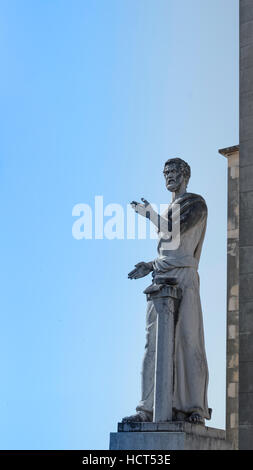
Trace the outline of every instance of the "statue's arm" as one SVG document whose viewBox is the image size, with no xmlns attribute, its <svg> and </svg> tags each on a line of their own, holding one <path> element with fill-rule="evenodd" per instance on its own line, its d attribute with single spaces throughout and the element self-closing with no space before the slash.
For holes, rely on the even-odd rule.
<svg viewBox="0 0 253 470">
<path fill-rule="evenodd" d="M 173 217 L 173 223 L 177 224 L 180 219 L 180 232 L 182 233 L 186 231 L 191 227 L 197 224 L 201 218 L 207 214 L 207 208 L 204 199 L 199 197 L 197 200 L 190 202 L 186 208 L 180 206 L 180 218 Z M 156 226 L 159 232 L 167 233 L 172 231 L 172 220 L 171 216 L 165 217 L 159 214 L 154 210 L 149 202 L 142 197 L 143 204 L 134 201 L 130 204 L 138 214 L 147 218 Z"/>
<path fill-rule="evenodd" d="M 163 231 L 161 232 L 167 233 L 167 231 L 171 232 L 171 222 L 170 218 L 165 218 L 161 215 L 160 215 L 154 210 L 152 206 L 146 199 L 142 198 L 141 199 L 143 203 L 139 203 L 135 201 L 131 201 L 131 205 L 135 212 L 142 216 L 147 218 L 148 219 L 154 224 L 158 231 L 158 232 Z"/>
<path fill-rule="evenodd" d="M 188 205 L 187 209 L 180 208 L 180 218 L 174 217 L 173 224 L 177 225 L 180 219 L 180 233 L 184 233 L 189 229 L 193 227 L 203 218 L 207 215 L 207 207 L 205 203 L 204 199 L 202 200 L 195 201 Z M 165 218 L 157 214 L 155 215 L 154 220 L 150 219 L 157 227 L 159 232 L 167 233 L 167 231 L 171 233 L 172 227 L 172 220 L 171 216 Z"/>
<path fill-rule="evenodd" d="M 149 267 L 150 268 L 150 272 L 154 270 L 154 261 L 151 261 L 146 263 Z"/>
</svg>

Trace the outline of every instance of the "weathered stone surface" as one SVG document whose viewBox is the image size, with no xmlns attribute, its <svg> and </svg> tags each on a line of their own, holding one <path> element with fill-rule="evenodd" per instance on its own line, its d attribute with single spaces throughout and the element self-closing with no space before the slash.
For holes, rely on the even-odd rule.
<svg viewBox="0 0 253 470">
<path fill-rule="evenodd" d="M 193 425 L 183 422 L 174 422 L 170 423 L 139 423 L 125 424 L 119 423 L 119 432 L 115 433 L 111 433 L 110 440 L 110 450 L 133 450 L 137 449 L 144 450 L 227 450 L 231 449 L 231 444 L 226 441 L 226 434 L 224 430 L 216 429 L 198 425 Z"/>
<path fill-rule="evenodd" d="M 239 449 L 242 450 L 252 450 L 253 434 L 253 425 L 244 425 L 240 424 L 239 426 L 240 430 L 239 437 Z"/>
<path fill-rule="evenodd" d="M 241 246 L 239 250 L 240 260 L 241 261 L 240 266 L 240 273 L 244 274 L 247 273 L 253 273 L 253 246 Z"/>
<path fill-rule="evenodd" d="M 225 439 L 225 430 L 219 429 L 214 428 L 206 426 L 193 424 L 183 421 L 172 421 L 170 422 L 162 422 L 158 423 L 152 422 L 128 423 L 118 423 L 118 432 L 152 432 L 157 431 L 162 432 L 166 431 L 171 432 L 186 432 L 186 433 L 199 436 L 212 437 L 215 435 L 216 438 Z"/>
<path fill-rule="evenodd" d="M 253 179 L 253 165 L 248 165 L 248 166 L 240 168 L 240 178 L 243 182 L 243 186 L 240 188 L 240 192 L 241 194 L 248 191 L 252 191 L 253 189 L 253 183 L 252 185 Z M 252 130 L 253 128 L 253 116 L 252 118 Z"/>
<path fill-rule="evenodd" d="M 238 382 L 239 380 L 239 374 L 238 370 L 235 370 L 235 368 L 227 368 L 227 377 L 228 383 L 234 382 Z"/>
<path fill-rule="evenodd" d="M 240 363 L 249 361 L 249 357 L 250 358 L 252 362 L 253 354 L 253 333 L 248 331 L 249 332 L 241 332 L 240 335 Z M 250 376 L 250 380 L 253 380 L 252 376 L 251 378 Z"/>
<path fill-rule="evenodd" d="M 229 311 L 228 316 L 229 314 L 229 319 L 228 330 L 230 326 L 231 325 L 237 325 L 238 327 L 239 314 L 238 310 L 232 310 L 234 311 Z M 230 338 L 229 334 L 228 336 L 228 340 Z M 231 292 L 233 292 L 233 289 L 231 289 Z"/>
<path fill-rule="evenodd" d="M 253 138 L 251 135 L 251 137 L 249 140 L 240 142 L 240 157 L 243 156 L 243 158 L 240 158 L 240 168 L 242 168 L 244 166 L 252 165 L 253 163 Z M 247 95 L 245 96 L 249 99 L 251 95 Z M 243 109 L 239 108 L 241 109 L 241 112 L 243 112 Z M 242 100 L 242 98 L 243 94 L 241 97 L 241 102 Z"/>
<path fill-rule="evenodd" d="M 251 219 L 253 216 L 253 191 L 250 191 L 246 192 L 241 192 L 240 197 L 240 220 L 245 219 Z M 252 147 L 252 151 L 253 153 L 253 149 Z M 252 242 L 253 244 L 253 240 L 252 238 Z"/>
<path fill-rule="evenodd" d="M 253 75 L 253 68 L 252 66 L 250 67 L 251 66 L 244 68 L 241 69 L 240 76 L 240 84 L 241 94 L 248 93 L 253 91 L 253 81 L 252 83 Z M 240 126 L 241 124 L 242 120 L 240 118 Z M 251 136 L 248 138 L 252 138 L 252 134 Z M 245 60 L 246 62 L 246 57 Z M 243 120 L 243 115 L 242 118 Z"/>
<path fill-rule="evenodd" d="M 253 381 L 249 381 L 247 377 L 253 377 L 253 361 L 251 362 L 244 362 L 240 363 L 240 389 L 241 393 L 253 393 Z"/>
<path fill-rule="evenodd" d="M 249 301 L 247 302 L 241 302 L 240 305 L 240 332 L 245 333 L 250 332 L 248 331 L 253 331 L 253 301 Z"/>
<path fill-rule="evenodd" d="M 228 210 L 227 233 L 227 363 L 226 386 L 226 423 L 227 439 L 236 450 L 238 447 L 238 412 L 239 402 L 238 398 L 239 362 L 239 317 L 238 313 L 239 307 L 239 215 L 239 147 L 235 146 L 229 148 L 220 150 L 221 154 L 227 157 L 228 163 Z"/>
<path fill-rule="evenodd" d="M 245 141 L 250 140 L 252 135 L 253 119 L 253 115 L 251 115 L 244 118 L 242 118 L 240 122 L 240 132 L 244 134 L 245 138 Z M 251 186 L 247 189 L 243 188 L 244 192 L 245 191 L 252 189 Z M 250 166 L 250 165 L 246 167 L 249 168 Z M 252 74 L 252 78 L 253 80 L 253 76 Z M 246 170 L 243 172 L 246 174 L 245 172 Z"/>
<path fill-rule="evenodd" d="M 248 92 L 250 93 L 244 93 L 241 97 L 240 105 L 241 111 L 244 117 L 244 119 L 249 116 L 252 116 L 253 114 L 253 92 Z"/>
<path fill-rule="evenodd" d="M 241 68 L 246 68 L 253 67 L 253 57 L 252 46 L 250 42 L 249 44 L 243 47 L 242 46 L 240 50 L 241 52 L 241 64 L 240 62 Z"/>
<path fill-rule="evenodd" d="M 128 432 L 130 433 L 110 433 L 110 450 L 180 450 L 184 448 L 185 444 L 185 437 L 184 433 L 180 433 L 176 432 L 169 434 L 165 432 L 154 432 L 144 433 L 140 432 L 134 433 Z"/>
<path fill-rule="evenodd" d="M 229 328 L 228 330 L 228 334 L 227 345 L 231 356 L 238 353 L 239 347 L 239 341 L 238 330 L 236 327 L 236 332 L 237 334 L 233 339 L 229 338 Z"/>
<path fill-rule="evenodd" d="M 246 46 L 252 43 L 253 41 L 253 19 L 252 21 L 248 21 L 245 23 L 241 24 L 241 38 L 240 42 L 242 47 Z"/>
<path fill-rule="evenodd" d="M 252 1 L 250 0 L 240 0 L 240 25 L 253 20 L 253 14 Z"/>
<path fill-rule="evenodd" d="M 227 359 L 227 367 L 231 369 L 237 369 L 239 365 L 239 354 L 237 353 L 233 353 L 235 354 L 230 354 L 228 358 Z"/>
<path fill-rule="evenodd" d="M 251 245 L 252 243 L 252 235 L 251 218 L 241 218 L 240 221 L 240 243 L 242 247 L 245 246 Z"/>
<path fill-rule="evenodd" d="M 240 274 L 240 310 L 241 308 L 241 302 L 253 301 L 253 274 Z M 241 317 L 239 321 L 241 325 Z M 242 330 L 242 328 L 240 325 L 240 330 Z"/>
<path fill-rule="evenodd" d="M 241 392 L 240 391 L 239 404 L 240 408 L 239 423 L 241 425 L 251 425 L 251 414 L 253 407 L 253 393 Z"/>
</svg>

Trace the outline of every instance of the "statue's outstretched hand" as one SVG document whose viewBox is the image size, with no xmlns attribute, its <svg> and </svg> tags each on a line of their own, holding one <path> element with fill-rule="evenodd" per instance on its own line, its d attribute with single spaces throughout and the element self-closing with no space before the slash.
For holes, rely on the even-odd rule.
<svg viewBox="0 0 253 470">
<path fill-rule="evenodd" d="M 144 204 L 133 201 L 131 203 L 131 207 L 140 215 L 147 218 L 150 218 L 151 213 L 153 213 L 154 212 L 152 207 L 148 201 L 146 199 L 142 198 L 141 199 L 143 203 Z"/>
<path fill-rule="evenodd" d="M 128 275 L 128 278 L 131 279 L 136 279 L 144 277 L 150 273 L 152 271 L 153 271 L 152 263 L 140 262 L 135 265 L 135 269 L 131 271 Z"/>
</svg>

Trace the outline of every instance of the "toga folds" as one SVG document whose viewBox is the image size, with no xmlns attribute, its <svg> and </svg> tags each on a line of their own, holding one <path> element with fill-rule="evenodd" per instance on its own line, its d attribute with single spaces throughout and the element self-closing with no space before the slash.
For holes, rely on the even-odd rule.
<svg viewBox="0 0 253 470">
<path fill-rule="evenodd" d="M 210 419 L 210 413 L 207 400 L 208 374 L 208 368 L 205 349 L 203 323 L 199 287 L 198 265 L 206 229 L 207 215 L 207 207 L 205 201 L 201 196 L 187 192 L 174 201 L 162 217 L 171 219 L 172 204 L 180 204 L 180 244 L 176 250 L 168 250 L 168 241 L 160 237 L 158 245 L 158 256 L 153 262 L 153 276 L 160 275 L 177 278 L 179 286 L 182 290 L 182 298 L 179 309 L 175 332 L 174 373 L 173 398 L 173 407 L 174 415 L 179 417 L 181 413 L 188 415 L 194 412 L 199 413 L 203 418 Z M 153 301 L 149 300 L 147 305 L 146 326 L 146 341 L 142 372 L 142 397 L 136 411 L 142 410 L 153 414 L 154 390 L 155 351 L 156 341 L 156 314 Z"/>
</svg>

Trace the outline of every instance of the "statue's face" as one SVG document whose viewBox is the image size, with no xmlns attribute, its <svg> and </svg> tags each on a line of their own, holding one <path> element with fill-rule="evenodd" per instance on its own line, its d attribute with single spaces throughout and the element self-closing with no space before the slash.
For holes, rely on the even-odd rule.
<svg viewBox="0 0 253 470">
<path fill-rule="evenodd" d="M 164 174 L 166 183 L 166 187 L 169 191 L 173 192 L 177 191 L 180 187 L 184 180 L 183 172 L 180 168 L 180 166 L 175 163 L 171 163 L 171 164 L 166 165 L 164 169 Z"/>
</svg>

